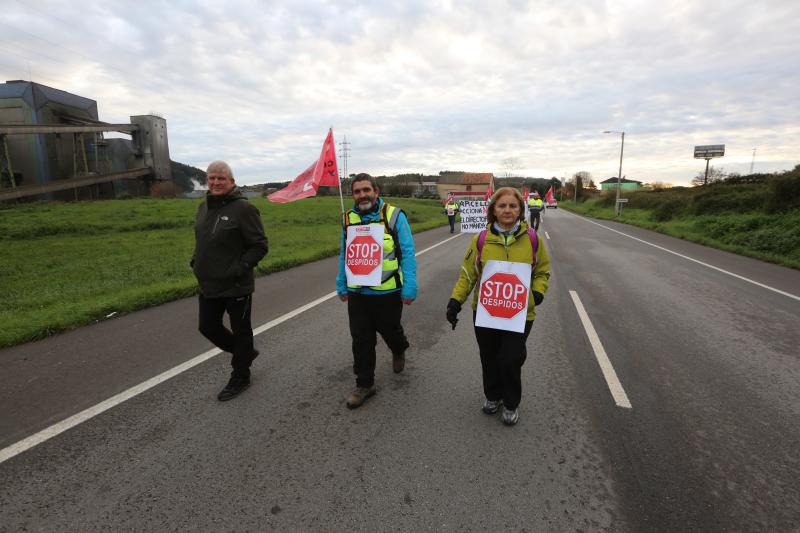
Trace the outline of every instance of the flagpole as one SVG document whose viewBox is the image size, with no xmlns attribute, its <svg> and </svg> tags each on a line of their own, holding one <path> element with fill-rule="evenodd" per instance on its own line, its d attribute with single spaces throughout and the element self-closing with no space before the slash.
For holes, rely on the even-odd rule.
<svg viewBox="0 0 800 533">
<path fill-rule="evenodd" d="M 339 188 L 340 200 L 342 216 L 344 216 L 345 212 L 343 202 L 343 196 L 341 183 L 342 179 L 340 177 L 338 181 L 339 185 Z"/>
</svg>

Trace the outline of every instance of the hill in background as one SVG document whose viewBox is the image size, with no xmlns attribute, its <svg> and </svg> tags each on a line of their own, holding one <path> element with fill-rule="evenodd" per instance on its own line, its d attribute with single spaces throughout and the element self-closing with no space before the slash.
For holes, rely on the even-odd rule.
<svg viewBox="0 0 800 533">
<path fill-rule="evenodd" d="M 206 184 L 206 172 L 198 168 L 187 165 L 174 161 L 170 161 L 171 164 L 172 180 L 182 191 L 187 192 L 194 190 L 194 185 L 191 180 L 194 179 L 201 184 Z"/>
</svg>

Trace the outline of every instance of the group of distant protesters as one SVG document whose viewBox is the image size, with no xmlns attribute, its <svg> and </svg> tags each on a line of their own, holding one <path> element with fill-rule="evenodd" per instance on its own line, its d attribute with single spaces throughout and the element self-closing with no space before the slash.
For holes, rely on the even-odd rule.
<svg viewBox="0 0 800 533">
<path fill-rule="evenodd" d="M 446 308 L 446 319 L 455 329 L 462 306 L 473 291 L 473 323 L 482 369 L 484 396 L 482 412 L 492 415 L 502 409 L 502 421 L 508 425 L 517 424 L 521 394 L 521 369 L 527 355 L 526 342 L 531 330 L 537 307 L 542 304 L 550 276 L 548 253 L 526 220 L 524 198 L 515 188 L 502 187 L 492 195 L 487 208 L 487 227 L 473 237 L 462 262 L 457 280 Z M 345 398 L 346 407 L 353 409 L 360 407 L 377 392 L 375 381 L 377 334 L 383 338 L 392 354 L 393 373 L 403 373 L 410 344 L 402 325 L 403 306 L 412 304 L 417 297 L 417 267 L 414 242 L 408 218 L 401 209 L 384 201 L 374 177 L 358 173 L 351 182 L 352 207 L 343 216 L 336 291 L 341 301 L 346 302 L 351 336 L 355 387 Z M 259 353 L 254 344 L 251 316 L 255 266 L 268 254 L 268 243 L 258 209 L 247 200 L 237 186 L 230 166 L 223 161 L 214 161 L 207 169 L 208 193 L 198 209 L 195 227 L 196 246 L 190 263 L 199 284 L 199 331 L 220 349 L 232 354 L 230 379 L 217 396 L 220 401 L 231 400 L 248 388 L 251 382 L 251 365 Z M 477 324 L 479 296 L 475 286 L 482 282 L 482 274 L 487 264 L 493 269 L 524 265 L 530 272 L 526 314 L 517 331 Z M 347 269 L 345 259 L 349 231 L 362 226 L 380 226 L 377 232 L 383 234 L 381 270 L 380 279 L 371 285 L 359 284 Z M 459 204 L 450 195 L 444 205 L 452 234 Z M 225 326 L 224 318 L 227 313 L 230 328 Z"/>
</svg>

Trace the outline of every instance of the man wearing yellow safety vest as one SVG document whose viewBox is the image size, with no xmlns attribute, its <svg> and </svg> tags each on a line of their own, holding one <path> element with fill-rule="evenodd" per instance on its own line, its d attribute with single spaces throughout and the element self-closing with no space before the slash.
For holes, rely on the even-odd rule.
<svg viewBox="0 0 800 533">
<path fill-rule="evenodd" d="M 405 363 L 405 353 L 409 345 L 401 323 L 403 304 L 409 305 L 415 300 L 417 293 L 415 247 L 409 223 L 403 211 L 386 203 L 379 195 L 379 189 L 373 177 L 363 173 L 355 176 L 351 184 L 354 207 L 344 215 L 339 266 L 336 282 L 337 292 L 341 301 L 347 302 L 354 362 L 353 369 L 356 376 L 356 387 L 346 398 L 347 407 L 351 409 L 359 407 L 377 391 L 374 382 L 377 335 L 379 332 L 393 354 L 393 372 L 398 373 L 403 371 Z M 349 285 L 345 264 L 348 226 L 383 225 L 383 243 L 381 284 L 372 286 Z"/>
<path fill-rule="evenodd" d="M 544 209 L 544 202 L 540 197 L 538 192 L 534 191 L 531 196 L 528 202 L 529 209 L 531 222 L 531 225 L 537 232 L 540 222 L 541 213 Z"/>
<path fill-rule="evenodd" d="M 459 212 L 460 208 L 459 204 L 455 201 L 453 195 L 448 195 L 447 200 L 446 198 L 444 209 L 444 213 L 448 216 L 448 220 L 450 227 L 450 234 L 454 233 L 455 222 L 456 214 Z"/>
</svg>

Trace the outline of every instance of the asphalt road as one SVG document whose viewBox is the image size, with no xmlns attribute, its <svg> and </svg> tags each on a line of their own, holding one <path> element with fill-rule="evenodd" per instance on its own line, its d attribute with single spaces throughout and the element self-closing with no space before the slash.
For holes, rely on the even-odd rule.
<svg viewBox="0 0 800 533">
<path fill-rule="evenodd" d="M 364 530 L 693 531 L 796 531 L 800 525 L 800 355 L 800 301 L 607 229 L 611 228 L 794 296 L 800 295 L 800 273 L 611 222 L 596 223 L 561 211 L 547 211 L 540 233 L 554 265 L 551 284 L 529 340 L 519 424 L 511 429 L 481 412 L 480 366 L 468 312 L 454 332 L 444 320 L 444 309 L 469 237 L 459 236 L 419 256 L 420 296 L 403 317 L 412 344 L 405 373 L 393 375 L 389 350 L 379 343 L 378 394 L 359 410 L 347 411 L 343 398 L 353 384 L 346 306 L 333 297 L 259 335 L 251 389 L 227 404 L 214 398 L 228 376 L 227 355 L 217 356 L 0 464 L 0 530 L 232 530 Z M 0 447 L 5 447 L 210 349 L 195 329 L 196 303 L 191 299 L 136 313 L 35 343 L 0 351 Z M 253 323 L 265 323 L 333 291 L 336 261 L 326 260 L 258 280 Z M 575 306 L 580 300 L 632 407 L 617 406 Z M 415 236 L 418 251 L 450 237 L 442 228 Z"/>
</svg>

